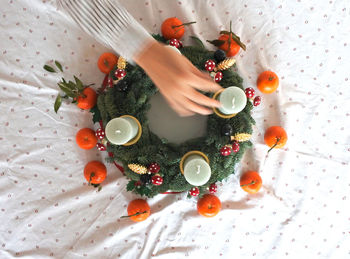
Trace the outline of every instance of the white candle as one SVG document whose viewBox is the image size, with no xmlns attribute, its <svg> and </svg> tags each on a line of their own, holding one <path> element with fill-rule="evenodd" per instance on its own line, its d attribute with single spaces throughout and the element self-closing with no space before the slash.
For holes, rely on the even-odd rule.
<svg viewBox="0 0 350 259">
<path fill-rule="evenodd" d="M 112 143 L 116 145 L 121 145 L 125 144 L 131 140 L 137 135 L 139 128 L 137 123 L 133 118 L 127 117 L 118 117 L 120 118 L 115 118 L 109 121 L 106 126 L 105 131 L 107 139 Z"/>
<path fill-rule="evenodd" d="M 238 113 L 243 110 L 246 105 L 247 101 L 247 98 L 244 91 L 238 87 L 232 86 L 227 88 L 222 92 L 221 92 L 218 98 L 218 99 L 222 105 L 219 109 L 221 112 L 227 115 L 230 114 L 234 114 Z"/>
<path fill-rule="evenodd" d="M 184 176 L 187 182 L 188 182 L 192 185 L 197 186 L 205 185 L 203 184 L 207 183 L 210 178 L 211 174 L 211 169 L 209 165 L 202 156 L 198 155 L 190 155 L 184 162 Z"/>
</svg>

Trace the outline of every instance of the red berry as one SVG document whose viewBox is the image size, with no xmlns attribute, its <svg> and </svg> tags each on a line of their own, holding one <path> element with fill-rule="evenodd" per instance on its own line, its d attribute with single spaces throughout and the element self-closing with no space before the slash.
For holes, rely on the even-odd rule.
<svg viewBox="0 0 350 259">
<path fill-rule="evenodd" d="M 108 84 L 110 88 L 113 88 L 113 80 L 110 76 L 108 79 Z"/>
<path fill-rule="evenodd" d="M 173 46 L 177 48 L 180 48 L 180 41 L 177 39 L 171 39 L 169 43 L 169 45 Z"/>
<path fill-rule="evenodd" d="M 212 194 L 216 193 L 217 191 L 217 185 L 214 183 L 212 183 L 209 188 L 209 192 Z"/>
<path fill-rule="evenodd" d="M 95 134 L 98 139 L 101 140 L 105 137 L 105 131 L 101 128 L 100 128 L 96 130 Z"/>
<path fill-rule="evenodd" d="M 205 69 L 210 72 L 211 71 L 213 71 L 216 65 L 215 61 L 214 61 L 210 59 L 211 60 L 207 60 L 205 63 Z"/>
<path fill-rule="evenodd" d="M 220 150 L 220 154 L 223 156 L 227 156 L 231 154 L 232 153 L 232 149 L 230 147 L 226 146 L 222 147 Z"/>
<path fill-rule="evenodd" d="M 215 82 L 220 82 L 221 81 L 223 77 L 223 73 L 220 71 L 218 72 L 217 72 L 214 79 L 215 79 Z"/>
<path fill-rule="evenodd" d="M 200 195 L 199 194 L 199 188 L 198 187 L 195 187 L 191 188 L 191 190 L 189 192 L 190 195 L 195 197 L 196 196 Z"/>
<path fill-rule="evenodd" d="M 142 185 L 141 181 L 138 181 L 134 183 L 134 187 L 135 185 L 137 187 Z"/>
<path fill-rule="evenodd" d="M 182 48 L 183 46 L 183 45 L 182 41 L 178 40 L 179 42 L 179 48 Z"/>
<path fill-rule="evenodd" d="M 114 76 L 118 78 L 119 79 L 120 79 L 126 76 L 126 71 L 122 69 L 117 69 L 115 72 Z"/>
<path fill-rule="evenodd" d="M 261 97 L 259 96 L 257 96 L 254 98 L 253 105 L 256 106 L 260 105 L 261 101 Z"/>
<path fill-rule="evenodd" d="M 155 174 L 159 172 L 160 171 L 160 167 L 159 164 L 154 162 L 155 163 L 152 163 L 149 165 L 148 170 L 153 174 Z"/>
<path fill-rule="evenodd" d="M 102 144 L 101 143 L 97 143 L 96 145 L 98 150 L 101 151 L 106 151 L 106 147 Z"/>
<path fill-rule="evenodd" d="M 240 147 L 239 142 L 235 141 L 233 141 L 232 146 L 232 148 L 233 152 L 237 153 L 239 151 Z"/>
<path fill-rule="evenodd" d="M 249 97 L 249 99 L 254 97 L 255 93 L 255 90 L 252 88 L 250 87 L 245 89 L 245 93 L 247 97 L 248 99 Z"/>
<path fill-rule="evenodd" d="M 153 185 L 161 185 L 163 182 L 163 178 L 159 175 L 156 175 L 152 176 L 151 180 Z"/>
</svg>

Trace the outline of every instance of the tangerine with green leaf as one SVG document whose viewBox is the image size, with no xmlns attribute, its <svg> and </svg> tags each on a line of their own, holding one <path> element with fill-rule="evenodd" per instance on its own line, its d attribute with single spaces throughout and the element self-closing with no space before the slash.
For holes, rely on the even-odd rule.
<svg viewBox="0 0 350 259">
<path fill-rule="evenodd" d="M 84 169 L 84 175 L 85 179 L 90 183 L 88 184 L 98 184 L 102 183 L 105 179 L 107 175 L 107 170 L 105 165 L 99 161 L 92 161 L 87 164 L 86 165 Z"/>
<path fill-rule="evenodd" d="M 77 106 L 82 109 L 86 109 L 85 110 L 93 108 L 96 104 L 97 100 L 97 95 L 95 91 L 90 87 L 86 87 L 78 97 L 76 100 L 77 100 Z"/>
<path fill-rule="evenodd" d="M 200 215 L 207 217 L 213 217 L 217 215 L 221 209 L 221 203 L 220 199 L 216 196 L 212 194 L 204 194 L 203 197 L 198 200 L 197 205 L 197 210 Z"/>
<path fill-rule="evenodd" d="M 259 90 L 263 93 L 268 94 L 273 93 L 278 88 L 279 84 L 279 79 L 276 73 L 275 73 L 271 71 L 263 71 L 259 76 L 257 80 L 257 86 Z"/>
<path fill-rule="evenodd" d="M 85 149 L 91 149 L 95 147 L 96 145 L 98 140 L 95 134 L 95 131 L 89 128 L 83 128 L 78 131 L 76 135 L 76 142 L 80 148 Z"/>
<path fill-rule="evenodd" d="M 240 181 L 240 185 L 243 190 L 251 194 L 257 193 L 260 189 L 262 185 L 262 180 L 258 172 L 254 171 L 248 171 L 241 176 Z"/>
<path fill-rule="evenodd" d="M 111 70 L 116 66 L 118 62 L 118 58 L 115 54 L 106 52 L 107 53 L 103 53 L 99 58 L 97 64 L 100 71 L 106 74 L 110 73 Z"/>
<path fill-rule="evenodd" d="M 128 214 L 128 216 L 124 216 L 121 218 L 129 217 L 132 221 L 136 222 L 140 222 L 146 220 L 150 215 L 150 208 L 148 204 L 145 200 L 141 199 L 135 199 L 129 203 L 127 210 Z"/>
<path fill-rule="evenodd" d="M 232 57 L 236 55 L 239 51 L 240 50 L 240 46 L 236 43 L 232 37 L 231 35 L 230 38 L 230 44 L 229 41 L 229 35 L 225 34 L 223 34 L 217 39 L 220 41 L 224 41 L 224 43 L 218 47 L 225 52 L 227 57 Z"/>
<path fill-rule="evenodd" d="M 265 131 L 264 138 L 265 143 L 270 147 L 270 150 L 268 152 L 275 148 L 280 148 L 284 147 L 288 139 L 287 133 L 286 132 L 282 127 L 278 126 L 271 126 Z"/>
<path fill-rule="evenodd" d="M 195 23 L 196 22 L 183 23 L 182 21 L 175 17 L 172 17 L 167 19 L 162 23 L 161 27 L 161 31 L 164 38 L 168 40 L 173 39 L 181 39 L 183 36 L 185 32 L 185 26 Z"/>
</svg>

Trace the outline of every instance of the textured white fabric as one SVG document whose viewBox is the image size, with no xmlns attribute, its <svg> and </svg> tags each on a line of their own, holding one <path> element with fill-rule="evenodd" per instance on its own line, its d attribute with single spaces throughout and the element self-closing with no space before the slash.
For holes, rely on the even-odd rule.
<svg viewBox="0 0 350 259">
<path fill-rule="evenodd" d="M 117 0 L 109 1 L 111 0 L 57 0 L 60 7 L 85 31 L 91 35 L 100 42 L 110 47 L 130 62 L 143 50 L 150 41 L 154 41 L 150 34 L 130 15 Z"/>
<path fill-rule="evenodd" d="M 348 103 L 350 96 L 350 60 L 349 19 L 350 5 L 348 1 L 305 1 L 301 0 L 279 1 L 265 0 L 221 1 L 121 1 L 125 8 L 150 32 L 160 32 L 161 21 L 175 15 L 183 21 L 197 21 L 185 33 L 185 44 L 190 44 L 189 35 L 197 35 L 203 40 L 216 38 L 220 29 L 228 28 L 229 20 L 233 20 L 233 29 L 247 45 L 247 51 L 237 55 L 238 70 L 244 81 L 244 86 L 256 88 L 256 79 L 261 70 L 273 69 L 280 76 L 280 87 L 276 93 L 262 96 L 262 104 L 253 110 L 253 116 L 257 122 L 253 138 L 254 147 L 247 152 L 236 174 L 219 185 L 217 195 L 222 202 L 223 210 L 214 218 L 209 219 L 199 216 L 196 211 L 196 199 L 187 199 L 186 194 L 158 196 L 148 200 L 153 213 L 148 220 L 137 224 L 118 217 L 125 215 L 127 203 L 138 196 L 125 191 L 126 181 L 113 165 L 108 165 L 108 176 L 100 194 L 86 185 L 82 172 L 86 163 L 94 159 L 102 160 L 102 154 L 95 149 L 87 151 L 79 149 L 75 143 L 75 133 L 82 127 L 91 127 L 91 114 L 79 110 L 73 105 L 63 104 L 58 114 L 53 112 L 53 102 L 58 91 L 57 82 L 61 75 L 48 73 L 42 69 L 43 63 L 52 64 L 51 59 L 59 60 L 64 66 L 66 79 L 77 74 L 86 84 L 95 83 L 97 88 L 104 77 L 95 66 L 99 55 L 108 50 L 82 31 L 77 25 L 56 10 L 55 1 L 2 1 L 0 12 L 0 112 L 0 258 L 189 258 L 350 258 L 350 214 L 349 209 L 350 107 Z M 290 135 L 287 145 L 283 150 L 273 150 L 265 160 L 267 149 L 263 142 L 263 133 L 270 125 L 282 125 Z M 263 178 L 263 188 L 257 195 L 248 195 L 238 187 L 239 176 L 246 170 L 258 170 Z"/>
</svg>

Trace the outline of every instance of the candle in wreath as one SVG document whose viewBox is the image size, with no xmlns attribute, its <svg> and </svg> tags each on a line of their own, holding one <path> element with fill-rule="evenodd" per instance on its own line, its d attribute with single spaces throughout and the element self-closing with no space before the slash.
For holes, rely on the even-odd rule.
<svg viewBox="0 0 350 259">
<path fill-rule="evenodd" d="M 238 87 L 232 86 L 225 89 L 221 92 L 217 98 L 220 102 L 222 106 L 219 108 L 220 112 L 227 115 L 230 114 L 236 114 L 243 110 L 246 105 L 247 101 L 247 98 L 245 92 L 241 89 Z"/>
<path fill-rule="evenodd" d="M 132 116 L 128 115 L 125 115 L 118 118 L 115 118 L 109 121 L 106 126 L 105 130 L 106 136 L 109 142 L 116 145 L 130 145 L 136 143 L 139 138 L 141 134 L 141 125 L 140 125 L 138 120 Z"/>
<path fill-rule="evenodd" d="M 203 154 L 197 151 L 193 151 L 189 153 L 188 157 L 187 155 L 183 156 L 185 157 L 183 163 L 183 173 L 185 178 L 188 183 L 195 186 L 199 186 L 203 185 L 208 182 L 211 176 L 211 169 L 208 163 L 207 157 Z"/>
</svg>

